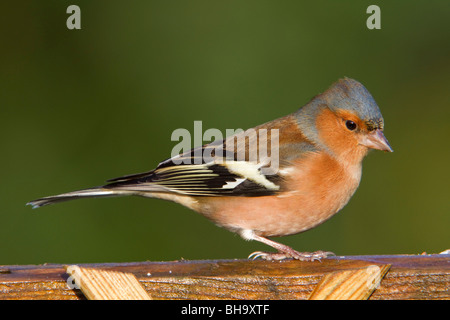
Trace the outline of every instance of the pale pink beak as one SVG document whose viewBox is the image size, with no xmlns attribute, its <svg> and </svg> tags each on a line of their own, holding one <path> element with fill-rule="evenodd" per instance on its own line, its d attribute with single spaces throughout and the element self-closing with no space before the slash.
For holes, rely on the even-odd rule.
<svg viewBox="0 0 450 320">
<path fill-rule="evenodd" d="M 393 152 L 393 150 L 390 145 L 386 138 L 381 130 L 377 129 L 367 134 L 363 136 L 363 137 L 359 143 L 360 144 L 369 148 L 385 151 L 389 152 Z"/>
</svg>

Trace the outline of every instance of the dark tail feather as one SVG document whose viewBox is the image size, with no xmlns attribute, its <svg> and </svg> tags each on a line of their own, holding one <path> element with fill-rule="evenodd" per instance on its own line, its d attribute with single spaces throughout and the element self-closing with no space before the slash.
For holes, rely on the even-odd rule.
<svg viewBox="0 0 450 320">
<path fill-rule="evenodd" d="M 27 205 L 32 205 L 33 209 L 36 208 L 55 203 L 78 199 L 82 198 L 99 197 L 115 196 L 126 195 L 130 194 L 130 192 L 118 190 L 110 190 L 100 187 L 96 187 L 98 188 L 93 188 L 76 191 L 42 198 L 28 202 Z"/>
</svg>

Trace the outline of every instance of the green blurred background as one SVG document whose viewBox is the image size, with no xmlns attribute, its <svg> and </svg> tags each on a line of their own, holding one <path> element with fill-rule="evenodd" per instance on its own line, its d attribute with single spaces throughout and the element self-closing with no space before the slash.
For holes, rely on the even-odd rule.
<svg viewBox="0 0 450 320">
<path fill-rule="evenodd" d="M 449 165 L 450 75 L 450 1 L 376 1 L 381 9 L 381 30 L 368 30 L 366 9 L 373 1 L 191 1 L 23 1 L 5 2 L 1 5 L 0 96 L 1 138 L 0 264 L 70 263 L 189 259 L 244 258 L 253 251 L 270 249 L 261 244 L 245 241 L 185 208 L 165 201 L 131 197 L 81 200 L 33 210 L 24 203 L 36 198 L 98 185 L 113 177 L 150 170 L 170 155 L 174 142 L 170 140 L 172 130 L 179 128 L 193 129 L 193 120 L 202 120 L 204 129 L 249 128 L 292 112 L 340 78 L 347 76 L 361 81 L 374 96 L 385 118 L 385 133 L 394 149 L 395 153 L 372 152 L 365 161 L 361 185 L 349 204 L 328 222 L 306 233 L 277 239 L 302 251 L 329 250 L 341 255 L 439 252 L 450 247 Z M 81 7 L 81 30 L 68 30 L 66 9 L 72 3 Z"/>
</svg>

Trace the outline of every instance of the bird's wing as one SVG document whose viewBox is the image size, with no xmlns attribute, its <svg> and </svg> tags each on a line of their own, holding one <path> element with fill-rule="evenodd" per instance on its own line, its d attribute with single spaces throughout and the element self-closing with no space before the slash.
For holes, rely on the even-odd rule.
<svg viewBox="0 0 450 320">
<path fill-rule="evenodd" d="M 158 189 L 162 192 L 171 192 L 185 195 L 198 196 L 263 196 L 276 194 L 283 191 L 283 184 L 285 177 L 280 169 L 288 168 L 294 160 L 307 152 L 314 151 L 314 146 L 307 141 L 302 135 L 293 136 L 285 135 L 286 129 L 294 123 L 290 118 L 285 117 L 249 130 L 241 132 L 222 141 L 217 141 L 194 149 L 161 162 L 154 171 L 116 178 L 108 181 L 111 183 L 103 187 L 140 192 L 154 192 Z M 280 148 L 275 150 L 274 147 L 280 140 L 284 140 Z M 279 128 L 279 131 L 264 130 L 267 128 Z"/>
<path fill-rule="evenodd" d="M 228 160 L 222 157 L 209 161 L 194 155 L 197 149 L 193 149 L 190 153 L 180 155 L 161 162 L 155 170 L 149 172 L 125 176 L 109 180 L 110 184 L 104 186 L 104 188 L 134 191 L 139 192 L 155 192 L 155 187 L 159 185 L 161 191 L 193 196 L 259 196 L 275 194 L 280 190 L 280 177 L 277 173 L 271 174 L 264 174 L 262 169 L 266 167 L 264 164 L 255 162 Z M 204 146 L 200 149 L 205 150 L 208 146 Z"/>
</svg>

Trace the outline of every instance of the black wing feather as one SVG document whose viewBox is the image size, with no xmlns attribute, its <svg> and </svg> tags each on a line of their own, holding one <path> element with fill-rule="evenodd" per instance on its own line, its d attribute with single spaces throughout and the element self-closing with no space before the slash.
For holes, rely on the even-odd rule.
<svg viewBox="0 0 450 320">
<path fill-rule="evenodd" d="M 172 158 L 163 162 L 153 171 L 125 176 L 109 180 L 110 184 L 106 185 L 105 188 L 114 188 L 125 189 L 132 186 L 133 190 L 145 192 L 152 185 L 151 191 L 154 192 L 154 186 L 159 185 L 172 192 L 195 196 L 263 196 L 275 194 L 279 192 L 279 188 L 270 188 L 250 179 L 244 175 L 232 172 L 225 163 L 179 164 L 175 164 Z M 278 186 L 282 179 L 279 175 L 275 174 L 270 176 L 266 175 L 265 178 Z M 228 187 L 231 183 L 232 187 Z"/>
</svg>

